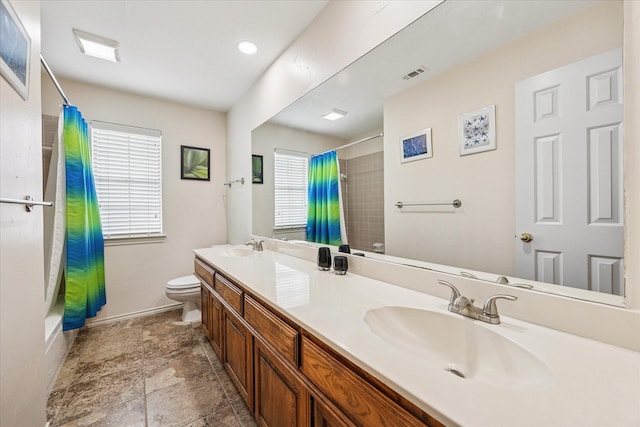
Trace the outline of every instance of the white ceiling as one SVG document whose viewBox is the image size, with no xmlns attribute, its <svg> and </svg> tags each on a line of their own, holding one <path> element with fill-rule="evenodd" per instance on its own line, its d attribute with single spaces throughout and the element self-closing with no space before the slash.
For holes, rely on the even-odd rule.
<svg viewBox="0 0 640 427">
<path fill-rule="evenodd" d="M 279 1 L 268 0 L 240 1 L 206 0 L 127 1 L 105 0 L 42 0 L 41 8 L 42 54 L 57 77 L 62 77 L 101 86 L 221 111 L 228 111 L 325 6 L 329 0 Z M 71 33 L 74 28 L 119 41 L 121 63 L 113 63 L 81 54 Z M 259 53 L 249 56 L 240 53 L 236 46 L 241 40 L 250 40 L 257 44 Z"/>
<path fill-rule="evenodd" d="M 349 140 L 361 137 L 366 133 L 373 135 L 383 126 L 383 103 L 384 99 L 460 64 L 595 3 L 595 0 L 485 0 L 479 1 L 457 0 L 447 0 L 395 35 L 381 45 L 281 112 L 272 119 L 274 123 Z M 333 108 L 349 112 L 345 118 L 331 122 L 320 117 Z M 404 81 L 403 76 L 423 65 L 427 71 L 414 78 Z"/>
</svg>

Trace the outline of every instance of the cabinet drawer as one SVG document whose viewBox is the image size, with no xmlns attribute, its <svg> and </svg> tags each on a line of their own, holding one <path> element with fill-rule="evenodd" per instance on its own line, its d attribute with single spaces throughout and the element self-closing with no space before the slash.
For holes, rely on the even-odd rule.
<svg viewBox="0 0 640 427">
<path fill-rule="evenodd" d="M 337 406 L 359 425 L 372 426 L 395 426 L 399 427 L 424 426 L 425 424 L 406 411 L 326 352 L 308 339 L 304 337 L 302 339 L 301 370 L 309 380 L 313 383 Z"/>
<path fill-rule="evenodd" d="M 229 304 L 241 317 L 243 313 L 243 294 L 242 290 L 233 284 L 227 279 L 219 274 L 216 274 L 215 279 L 215 289 L 228 305 Z"/>
<path fill-rule="evenodd" d="M 214 284 L 214 273 L 213 269 L 197 258 L 195 258 L 194 265 L 194 269 L 195 273 L 199 278 L 205 282 L 211 287 L 213 288 Z"/>
<path fill-rule="evenodd" d="M 270 312 L 259 303 L 249 296 L 245 295 L 244 318 L 264 340 L 274 347 L 278 353 L 297 367 L 298 355 L 298 335 L 297 331 Z"/>
</svg>

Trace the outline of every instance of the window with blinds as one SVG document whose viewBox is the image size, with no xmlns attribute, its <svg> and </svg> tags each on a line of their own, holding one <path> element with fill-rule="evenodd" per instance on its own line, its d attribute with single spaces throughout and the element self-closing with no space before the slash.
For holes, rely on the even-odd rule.
<svg viewBox="0 0 640 427">
<path fill-rule="evenodd" d="M 308 157 L 306 153 L 295 152 L 277 149 L 274 151 L 274 190 L 275 220 L 274 229 L 288 228 L 306 227 L 307 216 L 308 176 Z"/>
<path fill-rule="evenodd" d="M 161 141 L 162 135 L 160 131 L 95 121 L 91 121 L 91 129 L 93 170 L 103 229 L 104 239 L 151 237 L 162 235 L 162 196 Z"/>
</svg>

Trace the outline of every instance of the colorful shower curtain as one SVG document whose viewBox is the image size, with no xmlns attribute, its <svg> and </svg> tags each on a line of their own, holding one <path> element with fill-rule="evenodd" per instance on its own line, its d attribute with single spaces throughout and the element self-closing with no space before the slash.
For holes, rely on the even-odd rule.
<svg viewBox="0 0 640 427">
<path fill-rule="evenodd" d="M 306 235 L 307 241 L 339 246 L 347 241 L 344 237 L 344 228 L 340 193 L 339 168 L 336 151 L 332 151 L 312 157 L 309 169 L 308 204 Z"/>
<path fill-rule="evenodd" d="M 87 124 L 75 106 L 63 106 L 64 117 L 62 134 L 65 160 L 66 184 L 66 240 L 65 297 L 65 306 L 63 320 L 63 331 L 83 327 L 87 317 L 94 317 L 106 302 L 104 267 L 104 243 L 91 160 L 91 151 Z"/>
</svg>

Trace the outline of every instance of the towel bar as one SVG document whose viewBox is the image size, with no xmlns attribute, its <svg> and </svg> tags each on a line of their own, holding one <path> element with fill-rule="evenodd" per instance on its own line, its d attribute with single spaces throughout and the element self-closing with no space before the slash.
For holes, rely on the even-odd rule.
<svg viewBox="0 0 640 427">
<path fill-rule="evenodd" d="M 32 212 L 34 206 L 48 206 L 50 207 L 54 205 L 53 202 L 39 201 L 34 201 L 30 195 L 27 195 L 24 200 L 22 199 L 0 198 L 0 203 L 24 204 L 27 211 Z"/>
<path fill-rule="evenodd" d="M 396 207 L 400 209 L 404 207 L 405 206 L 430 206 L 447 205 L 451 205 L 456 208 L 459 208 L 462 204 L 461 200 L 457 199 L 456 199 L 452 201 L 454 202 L 444 203 L 404 203 L 400 201 L 398 201 L 395 205 Z"/>
</svg>

